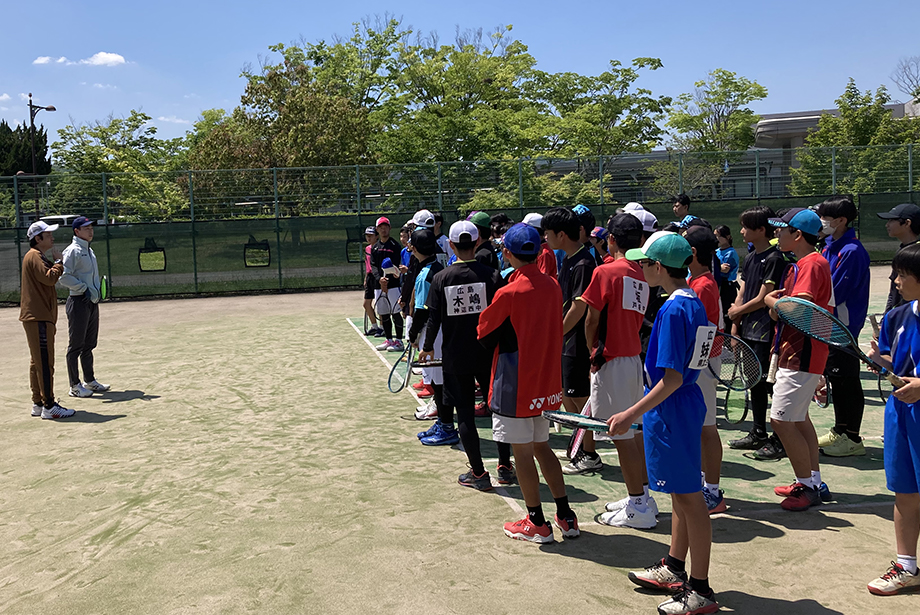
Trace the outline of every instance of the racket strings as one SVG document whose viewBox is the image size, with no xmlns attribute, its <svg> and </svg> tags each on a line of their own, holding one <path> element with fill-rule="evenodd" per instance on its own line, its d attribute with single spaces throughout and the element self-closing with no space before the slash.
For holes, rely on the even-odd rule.
<svg viewBox="0 0 920 615">
<path fill-rule="evenodd" d="M 849 332 L 834 319 L 822 311 L 806 304 L 792 301 L 781 301 L 776 304 L 776 310 L 779 317 L 783 322 L 804 333 L 807 331 L 809 336 L 813 337 L 830 345 L 839 346 L 848 346 L 851 341 Z"/>
<path fill-rule="evenodd" d="M 762 367 L 757 357 L 747 345 L 729 341 L 723 345 L 721 360 L 720 375 L 719 379 L 735 390 L 747 389 L 758 383 L 762 376 Z"/>
</svg>

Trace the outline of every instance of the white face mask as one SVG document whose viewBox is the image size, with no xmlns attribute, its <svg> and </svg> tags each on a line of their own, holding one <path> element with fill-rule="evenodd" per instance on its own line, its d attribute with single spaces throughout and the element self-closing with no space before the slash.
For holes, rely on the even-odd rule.
<svg viewBox="0 0 920 615">
<path fill-rule="evenodd" d="M 822 225 L 822 230 L 825 234 L 829 235 L 834 234 L 835 228 L 830 221 L 822 219 L 821 221 Z"/>
</svg>

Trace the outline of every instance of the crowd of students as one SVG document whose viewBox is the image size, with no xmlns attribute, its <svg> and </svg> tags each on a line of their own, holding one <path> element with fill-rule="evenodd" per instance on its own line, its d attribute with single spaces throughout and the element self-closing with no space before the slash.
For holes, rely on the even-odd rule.
<svg viewBox="0 0 920 615">
<path fill-rule="evenodd" d="M 646 569 L 628 574 L 633 583 L 672 594 L 659 608 L 660 613 L 712 613 L 719 607 L 708 580 L 711 539 L 710 515 L 727 510 L 720 482 L 723 449 L 716 425 L 716 379 L 708 365 L 719 360 L 710 342 L 716 330 L 730 331 L 751 345 L 762 364 L 765 377 L 749 391 L 754 420 L 749 434 L 728 444 L 759 459 L 789 458 L 795 480 L 774 489 L 786 511 L 802 511 L 833 498 L 820 470 L 819 450 L 831 456 L 865 455 L 860 432 L 864 403 L 857 358 L 776 324 L 775 303 L 783 296 L 801 297 L 835 313 L 856 337 L 868 313 L 869 258 L 851 226 L 859 212 L 849 197 L 833 197 L 814 207 L 776 212 L 758 205 L 740 216 L 740 234 L 747 247 L 742 261 L 733 245 L 731 230 L 692 215 L 692 200 L 681 194 L 672 206 L 676 221 L 659 228 L 656 217 L 637 203 L 630 203 L 599 228 L 589 207 L 553 208 L 515 224 L 506 216 L 475 212 L 442 234 L 440 216 L 422 209 L 400 232 L 403 249 L 390 237 L 390 221 L 382 216 L 368 232 L 365 308 L 375 324 L 372 301 L 386 294 L 392 307 L 368 333 L 387 338 L 377 350 L 400 351 L 404 313 L 410 344 L 419 348 L 419 359 L 441 358 L 442 367 L 424 369 L 417 391 L 432 402 L 417 409 L 416 418 L 436 421 L 417 436 L 424 446 L 462 444 L 471 469 L 458 477 L 459 484 L 484 491 L 492 489 L 492 478 L 481 456 L 475 417 L 491 414 L 493 438 L 498 445 L 497 483 L 519 483 L 528 515 L 503 527 L 509 537 L 541 543 L 555 540 L 542 509 L 537 462 L 555 502 L 554 524 L 567 539 L 579 536 L 578 519 L 568 503 L 564 476 L 601 470 L 595 440 L 613 440 L 626 488 L 625 498 L 607 504 L 597 520 L 614 527 L 655 528 L 659 511 L 652 492 L 671 495 L 671 542 L 668 554 Z M 920 428 L 920 379 L 915 379 L 920 353 L 920 207 L 905 203 L 879 216 L 902 246 L 894 260 L 889 301 L 873 356 L 909 382 L 890 397 L 885 412 L 885 464 L 889 490 L 896 492 L 895 521 L 898 554 L 890 569 L 867 586 L 872 593 L 886 595 L 920 588 L 916 552 L 920 521 Z M 561 408 L 578 413 L 585 409 L 608 424 L 608 433 L 587 435 L 578 454 L 564 467 L 548 445 L 550 425 L 540 413 Z M 833 392 L 835 426 L 819 438 L 807 412 L 825 377 Z M 771 359 L 777 363 L 774 382 L 766 382 Z"/>
</svg>

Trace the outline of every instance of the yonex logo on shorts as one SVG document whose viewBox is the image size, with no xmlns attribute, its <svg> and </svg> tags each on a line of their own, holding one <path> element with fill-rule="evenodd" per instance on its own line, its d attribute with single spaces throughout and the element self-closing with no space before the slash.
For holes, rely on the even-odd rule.
<svg viewBox="0 0 920 615">
<path fill-rule="evenodd" d="M 546 398 L 544 397 L 540 397 L 542 398 L 536 398 L 532 400 L 530 407 L 530 409 L 534 409 L 534 408 L 538 409 L 542 408 L 543 405 Z"/>
</svg>

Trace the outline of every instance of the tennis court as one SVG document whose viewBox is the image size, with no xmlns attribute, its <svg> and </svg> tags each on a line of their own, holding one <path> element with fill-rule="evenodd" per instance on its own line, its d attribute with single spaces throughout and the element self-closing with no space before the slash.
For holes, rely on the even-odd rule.
<svg viewBox="0 0 920 615">
<path fill-rule="evenodd" d="M 114 391 L 87 399 L 66 398 L 66 320 L 62 306 L 56 345 L 56 392 L 77 414 L 68 420 L 44 421 L 29 416 L 28 352 L 16 308 L 0 309 L 3 346 L 0 433 L 4 448 L 0 496 L 0 613 L 509 613 L 652 613 L 663 597 L 636 588 L 625 575 L 660 558 L 668 549 L 668 499 L 658 498 L 662 511 L 658 530 L 644 531 L 610 528 L 592 521 L 606 503 L 625 494 L 613 446 L 599 445 L 606 467 L 598 474 L 565 478 L 583 530 L 579 539 L 542 546 L 507 539 L 500 524 L 520 517 L 523 503 L 516 486 L 484 494 L 455 484 L 466 467 L 464 454 L 455 448 L 421 447 L 414 434 L 429 425 L 411 418 L 417 402 L 408 391 L 393 395 L 386 388 L 387 367 L 361 334 L 361 292 L 340 292 L 112 303 L 103 306 L 96 372 Z M 800 614 L 910 612 L 920 605 L 916 596 L 874 597 L 864 589 L 893 559 L 892 496 L 885 488 L 882 460 L 882 406 L 873 377 L 866 373 L 865 458 L 823 458 L 822 474 L 836 501 L 802 513 L 783 512 L 771 489 L 792 479 L 789 462 L 756 462 L 725 448 L 722 483 L 730 509 L 713 519 L 712 583 L 725 612 Z M 887 267 L 874 268 L 870 312 L 881 312 L 888 289 Z M 478 419 L 489 470 L 496 465 L 488 419 Z M 832 408 L 811 410 L 820 435 L 832 424 Z M 739 436 L 750 426 L 720 423 L 723 442 Z M 562 455 L 569 433 L 550 436 Z"/>
</svg>

